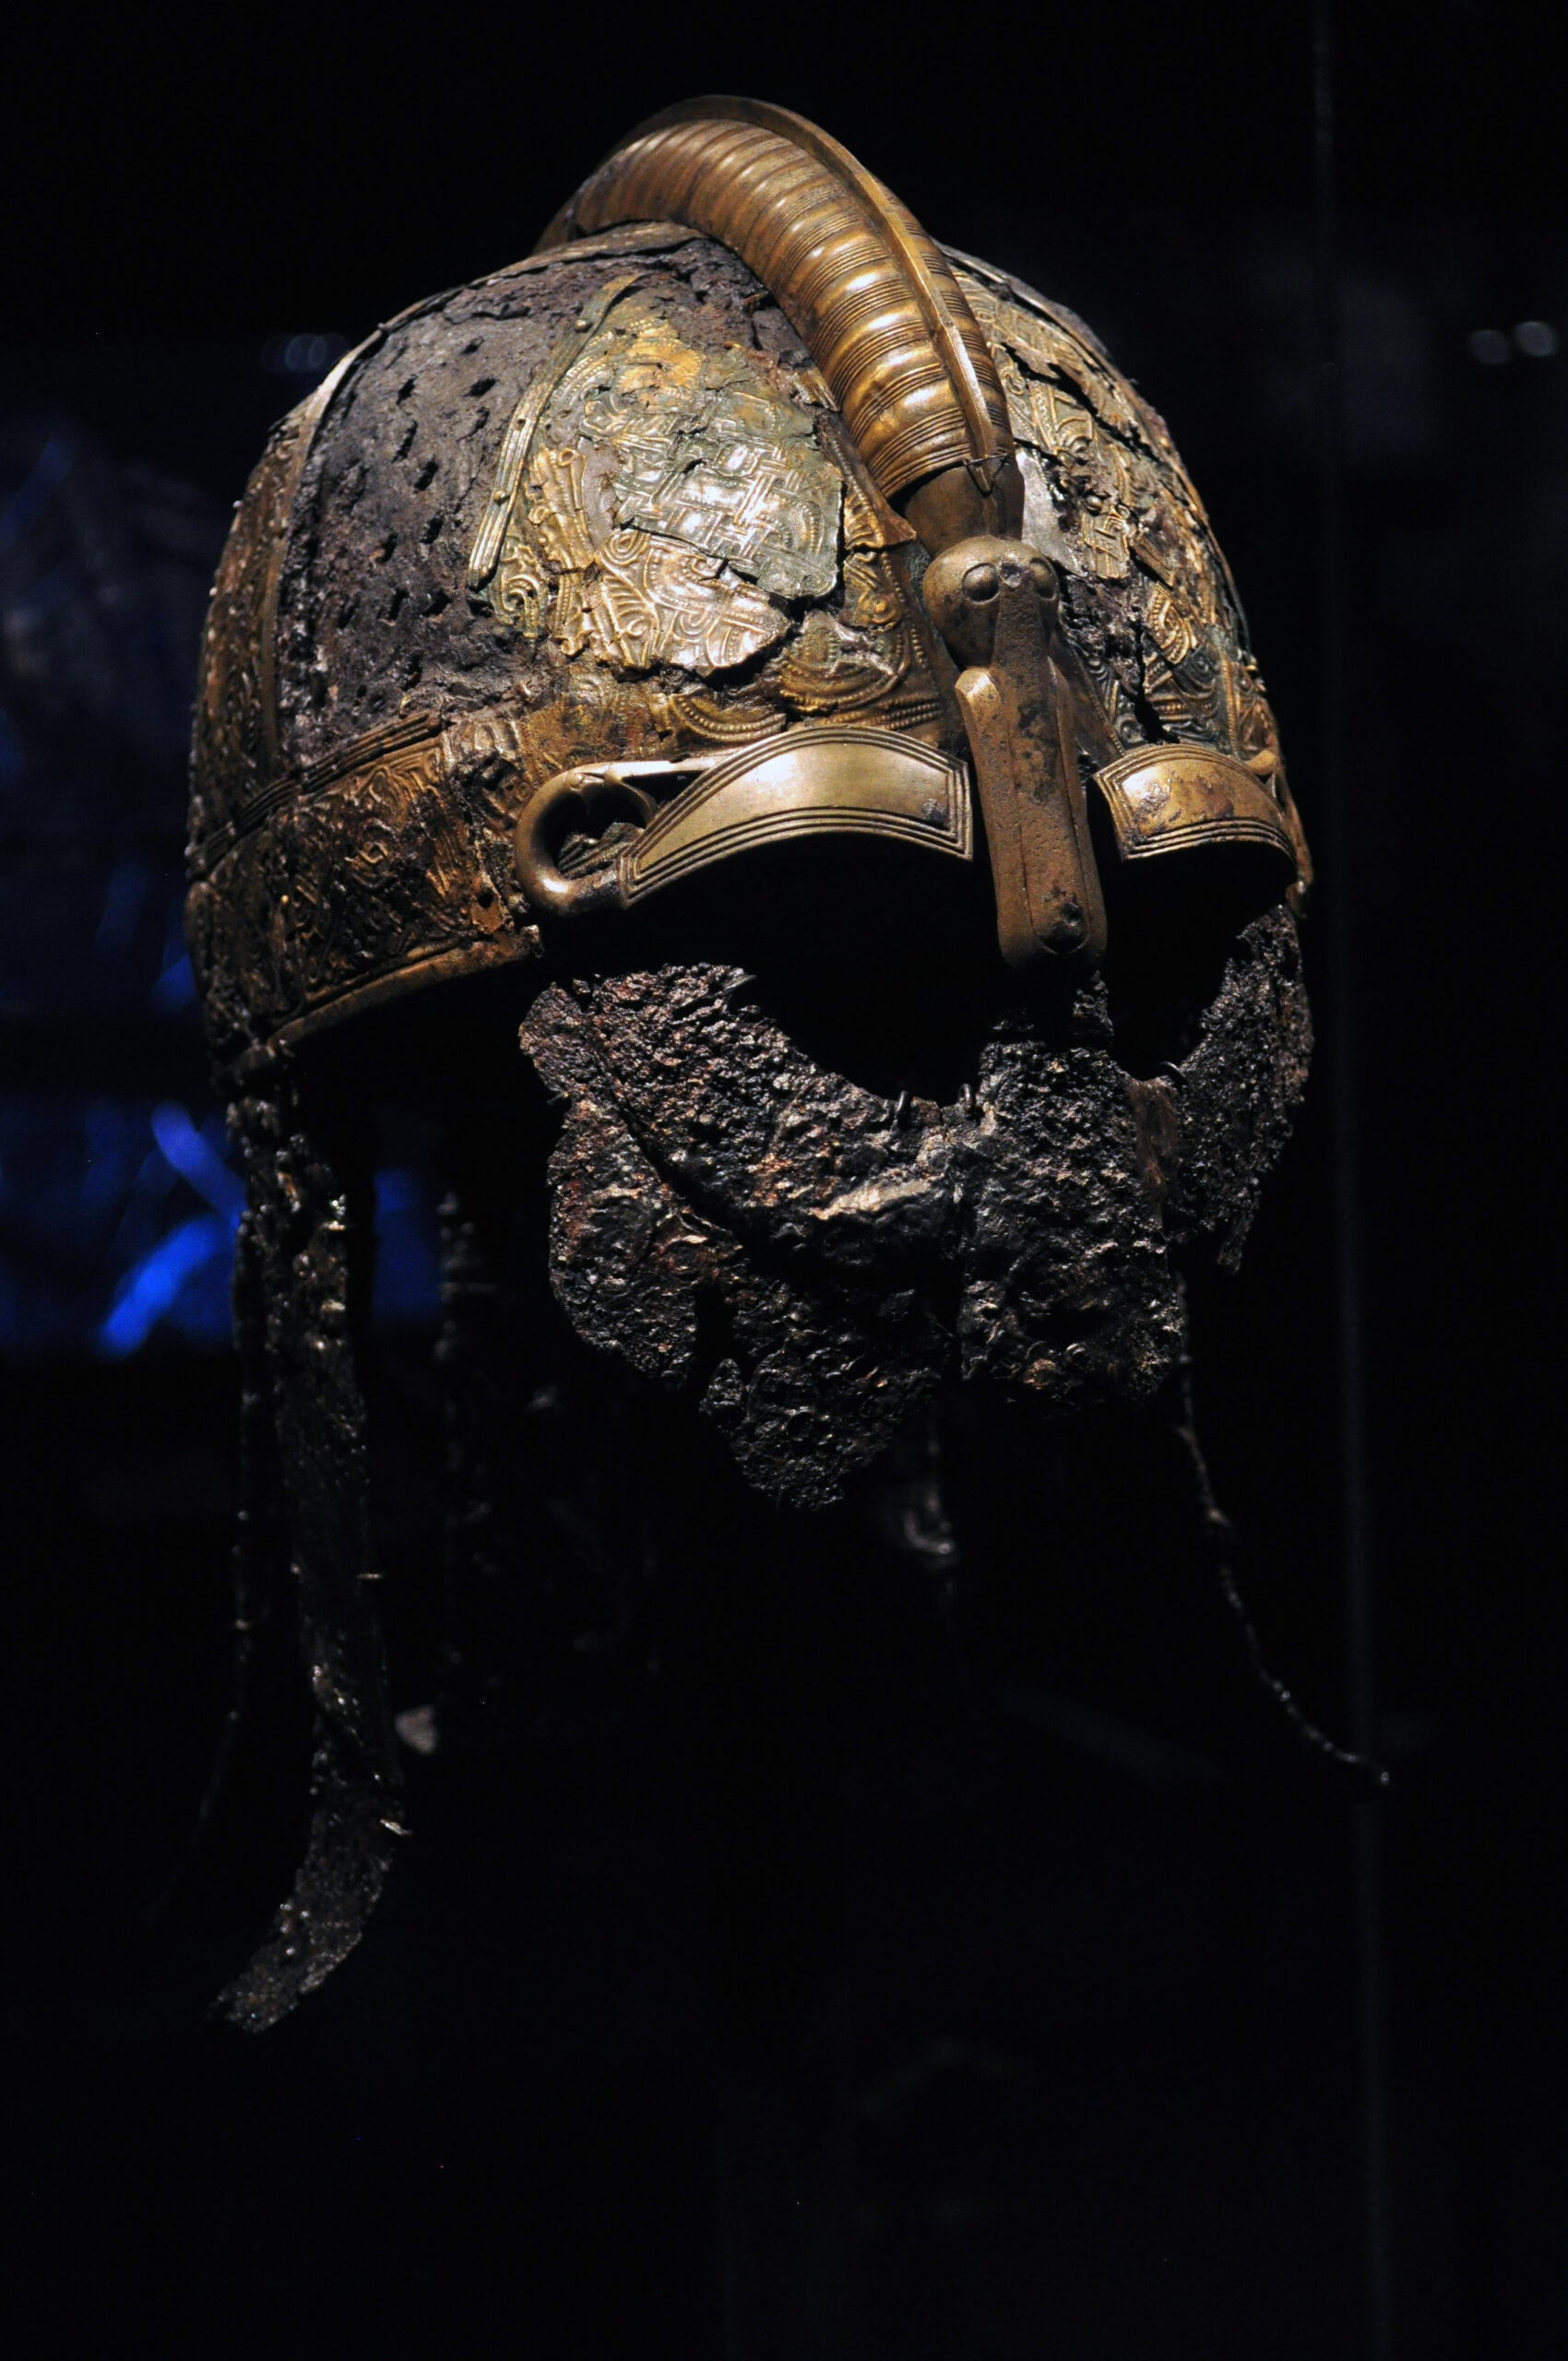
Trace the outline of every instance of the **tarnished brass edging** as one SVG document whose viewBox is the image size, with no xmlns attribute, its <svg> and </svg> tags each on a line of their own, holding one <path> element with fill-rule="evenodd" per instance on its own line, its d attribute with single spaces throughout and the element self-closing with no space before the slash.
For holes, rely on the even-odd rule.
<svg viewBox="0 0 1568 2361">
<path fill-rule="evenodd" d="M 437 716 L 419 715 L 371 733 L 320 762 L 282 774 L 268 784 L 236 815 L 215 830 L 194 851 L 200 856 L 193 873 L 206 877 L 236 845 L 282 809 L 374 766 L 391 755 L 445 734 L 447 727 Z"/>
<path fill-rule="evenodd" d="M 374 1008 L 385 1006 L 432 984 L 461 979 L 490 970 L 520 964 L 539 954 L 538 930 L 529 927 L 513 937 L 481 937 L 363 979 L 312 1002 L 298 1014 L 285 1020 L 267 1038 L 269 1044 L 291 1049 L 309 1038 Z"/>
<path fill-rule="evenodd" d="M 196 876 L 208 877 L 237 845 L 286 808 L 292 809 L 327 789 L 366 779 L 395 755 L 440 741 L 442 776 L 447 779 L 465 764 L 493 758 L 520 764 L 529 751 L 525 728 L 527 709 L 509 703 L 489 706 L 448 722 L 430 714 L 411 716 L 357 740 L 315 765 L 302 767 L 272 782 L 244 811 L 215 832 L 201 845 Z M 935 718 L 923 705 L 912 702 L 907 718 L 912 728 L 895 732 L 865 724 L 817 725 L 799 724 L 768 733 L 743 752 L 747 763 L 777 750 L 784 739 L 837 744 L 851 754 L 858 744 L 907 747 L 911 756 L 945 777 L 962 772 L 911 734 L 913 729 Z M 535 779 L 527 783 L 525 801 L 551 782 Z M 967 841 L 960 827 L 954 842 Z"/>
<path fill-rule="evenodd" d="M 1249 839 L 1268 844 L 1294 860 L 1288 825 L 1273 796 L 1245 765 L 1214 748 L 1154 742 L 1133 749 L 1097 771 L 1094 778 L 1111 811 L 1123 859 L 1136 859 L 1205 841 Z M 398 753 L 441 740 L 443 773 L 448 777 L 465 763 L 492 757 L 519 763 L 528 750 L 521 709 L 499 704 L 445 723 L 434 714 L 412 716 L 357 740 L 324 761 L 284 775 L 202 845 L 199 876 L 208 876 L 235 846 L 283 809 L 367 775 Z M 882 742 L 902 734 L 849 725 L 842 733 L 847 750 L 859 736 Z M 761 742 L 769 747 L 796 733 L 786 728 Z M 1127 792 L 1137 782 L 1146 783 L 1135 804 Z M 529 794 L 550 782 L 531 781 Z"/>
</svg>

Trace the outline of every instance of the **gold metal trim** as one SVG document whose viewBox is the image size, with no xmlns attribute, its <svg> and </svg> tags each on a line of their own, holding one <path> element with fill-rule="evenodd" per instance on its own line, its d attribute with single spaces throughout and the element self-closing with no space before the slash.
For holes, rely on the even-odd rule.
<svg viewBox="0 0 1568 2361">
<path fill-rule="evenodd" d="M 876 835 L 968 861 L 973 848 L 968 775 L 964 764 L 902 732 L 842 724 L 803 725 L 731 754 L 697 754 L 683 761 L 588 765 L 563 772 L 536 790 L 517 825 L 515 857 L 519 883 L 537 908 L 562 916 L 631 907 L 655 892 L 738 853 L 824 832 Z M 588 809 L 617 801 L 644 823 L 635 839 L 605 865 L 567 876 L 547 849 L 551 823 L 567 801 Z M 687 782 L 661 809 L 655 806 L 654 789 Z"/>
<path fill-rule="evenodd" d="M 291 807 L 327 788 L 368 771 L 386 758 L 443 734 L 444 725 L 438 716 L 420 713 L 355 740 L 316 764 L 279 774 L 227 822 L 204 837 L 194 850 L 190 872 L 193 876 L 208 874 L 232 848 L 286 807 Z"/>
<path fill-rule="evenodd" d="M 313 1001 L 307 1009 L 282 1024 L 269 1039 L 279 1047 L 290 1048 L 371 1010 L 385 1006 L 433 984 L 454 980 L 518 964 L 539 953 L 539 941 L 535 931 L 526 930 L 521 935 L 476 936 L 472 942 L 436 952 Z"/>
<path fill-rule="evenodd" d="M 365 351 L 373 338 L 343 355 L 311 395 L 291 413 L 291 447 L 285 471 L 278 485 L 264 589 L 257 622 L 255 643 L 263 749 L 268 772 L 276 767 L 279 748 L 276 698 L 276 632 L 278 599 L 294 501 L 323 420 L 342 380 Z"/>
<path fill-rule="evenodd" d="M 1155 744 L 1134 749 L 1098 770 L 1094 777 L 1109 808 L 1123 860 L 1133 860 L 1224 843 L 1257 844 L 1278 853 L 1294 877 L 1298 859 L 1289 823 L 1274 796 L 1244 763 L 1209 747 Z"/>
</svg>

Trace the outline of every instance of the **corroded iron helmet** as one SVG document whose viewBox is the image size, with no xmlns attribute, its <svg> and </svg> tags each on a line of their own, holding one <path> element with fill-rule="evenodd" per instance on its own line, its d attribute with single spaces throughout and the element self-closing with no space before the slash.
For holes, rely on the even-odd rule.
<svg viewBox="0 0 1568 2361">
<path fill-rule="evenodd" d="M 398 1818 L 368 1595 L 361 1402 L 349 1335 L 350 1201 L 301 1079 L 313 1044 L 418 993 L 431 1009 L 462 979 L 510 974 L 528 1059 L 566 1113 L 551 1157 L 552 1284 L 579 1335 L 700 1408 L 765 1493 L 797 1506 L 829 1501 L 947 1374 L 992 1382 L 1056 1408 L 1151 1392 L 1177 1364 L 1185 1333 L 1175 1250 L 1206 1233 L 1234 1256 L 1301 1089 L 1309 1044 L 1293 925 L 1309 863 L 1230 576 L 1165 427 L 1079 321 L 998 271 L 938 246 L 843 147 L 795 115 L 751 101 L 707 98 L 659 115 L 613 150 L 520 264 L 416 306 L 367 340 L 277 431 L 242 503 L 214 590 L 196 724 L 188 931 L 208 1027 L 250 1176 L 236 1292 L 255 1418 L 274 1428 L 318 1713 L 315 1822 L 300 1886 L 229 2006 L 242 2023 L 268 2023 L 348 1950 L 380 1882 Z"/>
</svg>

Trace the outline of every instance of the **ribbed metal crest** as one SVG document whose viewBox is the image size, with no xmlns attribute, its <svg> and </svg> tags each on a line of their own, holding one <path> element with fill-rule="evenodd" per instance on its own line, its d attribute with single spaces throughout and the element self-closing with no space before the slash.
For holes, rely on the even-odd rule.
<svg viewBox="0 0 1568 2361">
<path fill-rule="evenodd" d="M 686 102 L 642 125 L 605 160 L 551 224 L 536 252 L 634 219 L 674 219 L 718 239 L 740 255 L 770 290 L 820 367 L 874 481 L 889 499 L 944 469 L 967 465 L 985 490 L 1013 446 L 1003 390 L 984 338 L 944 255 L 902 204 L 842 146 L 800 116 L 756 101 L 718 96 Z"/>
</svg>

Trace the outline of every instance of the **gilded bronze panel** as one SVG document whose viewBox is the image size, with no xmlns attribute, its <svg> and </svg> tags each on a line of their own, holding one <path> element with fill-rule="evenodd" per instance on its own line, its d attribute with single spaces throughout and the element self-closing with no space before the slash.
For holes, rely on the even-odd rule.
<svg viewBox="0 0 1568 2361">
<path fill-rule="evenodd" d="M 775 599 L 827 599 L 837 587 L 841 474 L 814 441 L 813 412 L 783 389 L 764 356 L 738 346 L 727 354 L 704 353 L 680 338 L 654 309 L 620 300 L 635 280 L 612 281 L 598 311 L 518 405 L 498 461 L 491 505 L 469 556 L 469 587 L 527 638 L 546 633 L 571 657 L 587 649 L 621 672 L 673 665 L 706 678 L 746 661 L 788 635 L 792 618 Z"/>
</svg>

